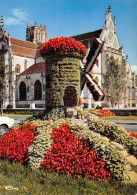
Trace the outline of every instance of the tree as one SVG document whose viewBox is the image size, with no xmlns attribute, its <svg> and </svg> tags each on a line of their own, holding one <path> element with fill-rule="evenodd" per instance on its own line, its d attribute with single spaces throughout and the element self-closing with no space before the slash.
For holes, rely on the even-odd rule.
<svg viewBox="0 0 137 195">
<path fill-rule="evenodd" d="M 108 60 L 108 61 L 106 65 L 106 74 L 103 74 L 103 88 L 106 95 L 106 101 L 111 103 L 112 107 L 118 105 L 118 108 L 121 102 L 124 95 L 124 91 L 126 86 L 125 71 L 124 64 L 120 64 L 118 60 L 115 60 L 113 56 Z"/>
</svg>

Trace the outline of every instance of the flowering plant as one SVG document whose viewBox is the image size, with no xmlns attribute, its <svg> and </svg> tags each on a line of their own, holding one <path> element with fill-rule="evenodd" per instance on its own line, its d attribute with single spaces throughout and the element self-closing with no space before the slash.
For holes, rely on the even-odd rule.
<svg viewBox="0 0 137 195">
<path fill-rule="evenodd" d="M 12 129 L 12 130 L 7 132 L 5 135 L 0 138 L 0 158 L 6 158 L 13 161 L 17 162 L 21 162 L 23 165 L 26 161 L 27 162 L 29 156 L 28 153 L 28 148 L 32 143 L 34 141 L 37 134 L 36 131 L 36 126 L 32 126 L 28 123 L 29 124 L 23 125 L 15 130 L 16 129 Z"/>
<path fill-rule="evenodd" d="M 40 49 L 40 55 L 42 56 L 54 54 L 57 54 L 61 52 L 75 52 L 79 54 L 80 54 L 81 57 L 84 58 L 86 54 L 86 49 L 84 45 L 80 42 L 75 40 L 74 38 L 70 38 L 62 36 L 62 37 L 59 38 L 57 37 L 50 39 L 48 40 L 50 41 L 45 42 Z"/>
<path fill-rule="evenodd" d="M 51 144 L 51 149 L 48 149 L 46 154 L 45 155 L 45 160 L 41 162 L 40 169 L 46 169 L 50 170 L 55 171 L 58 173 L 64 173 L 73 175 L 76 177 L 84 177 L 102 180 L 112 179 L 112 172 L 108 165 L 106 163 L 104 159 L 99 157 L 99 155 L 96 151 L 92 150 L 88 143 L 87 139 L 83 137 L 81 137 L 81 135 L 76 136 L 74 132 L 71 132 L 72 128 L 66 124 L 62 124 L 57 130 L 57 128 L 52 130 L 52 137 L 53 141 Z"/>
<path fill-rule="evenodd" d="M 115 112 L 114 114 L 113 112 L 106 109 L 101 109 L 100 112 L 99 117 L 113 116 L 115 116 Z"/>
<path fill-rule="evenodd" d="M 135 132 L 130 132 L 130 131 L 126 129 L 126 130 L 130 135 L 131 136 L 137 139 L 137 134 L 133 133 Z"/>
</svg>

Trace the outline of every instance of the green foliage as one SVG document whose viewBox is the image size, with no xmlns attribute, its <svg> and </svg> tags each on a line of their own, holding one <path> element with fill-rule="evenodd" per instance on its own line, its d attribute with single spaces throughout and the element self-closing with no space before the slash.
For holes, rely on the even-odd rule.
<svg viewBox="0 0 137 195">
<path fill-rule="evenodd" d="M 91 130 L 101 134 L 109 138 L 110 139 L 115 141 L 119 143 L 124 145 L 127 149 L 129 153 L 135 155 L 133 156 L 137 157 L 137 140 L 133 137 L 129 136 L 129 135 L 126 131 L 124 127 L 120 125 L 118 125 L 114 123 L 103 120 L 96 116 L 88 112 L 86 115 L 88 122 L 88 124 Z"/>
<path fill-rule="evenodd" d="M 110 101 L 112 106 L 119 104 L 122 100 L 126 85 L 125 74 L 124 64 L 119 64 L 118 60 L 115 60 L 114 57 L 111 57 L 108 61 L 106 65 L 106 74 L 103 75 L 103 86 L 106 96 L 106 101 Z"/>
</svg>

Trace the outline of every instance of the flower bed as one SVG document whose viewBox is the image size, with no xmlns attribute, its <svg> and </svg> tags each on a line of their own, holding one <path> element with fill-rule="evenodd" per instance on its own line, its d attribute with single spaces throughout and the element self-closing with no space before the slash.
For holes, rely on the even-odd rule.
<svg viewBox="0 0 137 195">
<path fill-rule="evenodd" d="M 115 112 L 114 114 L 113 112 L 106 109 L 91 109 L 90 112 L 100 117 L 113 116 L 115 116 Z"/>
<path fill-rule="evenodd" d="M 115 116 L 115 112 L 114 114 L 113 112 L 106 109 L 101 109 L 99 116 L 100 117 L 113 116 Z"/>
<path fill-rule="evenodd" d="M 52 150 L 51 149 L 52 139 L 51 134 L 53 129 L 58 128 L 59 128 L 61 124 L 66 123 L 70 126 L 74 127 L 72 131 L 78 136 L 80 134 L 89 141 L 87 145 L 89 144 L 91 148 L 99 153 L 99 157 L 105 159 L 105 162 L 106 160 L 108 166 L 112 169 L 113 173 L 113 177 L 115 180 L 122 181 L 120 180 L 125 181 L 129 180 L 129 175 L 130 167 L 128 162 L 125 158 L 120 152 L 117 147 L 100 135 L 100 133 L 96 133 L 87 128 L 79 123 L 79 121 L 73 119 L 69 119 L 65 118 L 66 119 L 60 119 L 55 121 L 51 120 L 40 120 L 35 118 L 25 122 L 29 122 L 32 125 L 38 125 L 37 130 L 39 132 L 32 144 L 30 145 L 28 149 L 29 159 L 28 164 L 34 169 L 38 169 L 40 166 L 41 161 L 44 161 L 45 154 L 48 149 Z M 94 118 L 98 118 L 100 120 L 97 116 L 93 115 L 92 114 L 93 125 L 94 123 Z M 16 124 L 16 128 L 18 127 Z"/>
<path fill-rule="evenodd" d="M 131 135 L 129 136 L 133 137 L 137 139 L 137 134 L 134 133 L 129 131 L 129 130 L 126 129 L 126 131 Z"/>
<path fill-rule="evenodd" d="M 112 172 L 109 167 L 106 163 L 104 159 L 99 157 L 99 155 L 96 151 L 92 150 L 91 150 L 86 138 L 81 138 L 81 136 L 76 136 L 74 132 L 71 132 L 72 128 L 66 124 L 62 124 L 59 129 L 53 129 L 52 133 L 52 137 L 53 141 L 51 145 L 51 149 L 49 149 L 45 155 L 45 159 L 41 162 L 40 169 L 44 169 L 53 170 L 57 172 L 58 173 L 65 173 L 73 175 L 77 177 L 84 177 L 102 180 L 112 179 Z"/>
<path fill-rule="evenodd" d="M 65 51 L 67 55 L 67 52 L 72 53 L 76 52 L 75 56 L 76 55 L 78 57 L 76 54 L 78 53 L 83 58 L 85 57 L 86 53 L 86 49 L 84 45 L 80 42 L 75 40 L 74 38 L 70 38 L 62 36 L 63 37 L 58 38 L 58 37 L 50 39 L 48 40 L 50 41 L 45 42 L 40 49 L 40 55 L 44 57 L 45 55 L 58 54 L 64 54 Z"/>
<path fill-rule="evenodd" d="M 36 126 L 32 126 L 28 123 L 29 124 L 23 125 L 15 130 L 16 129 L 12 129 L 12 130 L 7 132 L 5 135 L 0 138 L 0 158 L 6 158 L 9 160 L 10 160 L 24 164 L 27 162 L 29 157 L 28 152 L 28 148 L 32 143 L 34 141 L 37 134 L 36 130 Z"/>
<path fill-rule="evenodd" d="M 94 115 L 89 112 L 85 113 L 85 115 L 87 117 L 88 123 L 88 124 L 91 130 L 101 134 L 107 137 L 111 140 L 117 141 L 116 142 L 124 145 L 127 149 L 129 153 L 135 155 L 133 156 L 137 157 L 137 142 L 135 138 L 128 135 L 128 133 L 126 132 L 124 127 L 120 125 L 100 119 L 99 117 Z"/>
</svg>

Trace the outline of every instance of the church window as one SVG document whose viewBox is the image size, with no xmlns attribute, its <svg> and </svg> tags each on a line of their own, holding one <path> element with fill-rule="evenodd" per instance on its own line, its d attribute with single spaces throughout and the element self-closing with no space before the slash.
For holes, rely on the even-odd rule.
<svg viewBox="0 0 137 195">
<path fill-rule="evenodd" d="M 41 100 L 42 98 L 42 89 L 41 82 L 38 80 L 37 80 L 34 85 L 34 100 Z"/>
<path fill-rule="evenodd" d="M 20 73 L 21 69 L 21 67 L 18 63 L 15 68 L 15 73 Z"/>
<path fill-rule="evenodd" d="M 27 68 L 27 60 L 25 58 L 24 66 L 24 70 L 28 69 Z"/>
<path fill-rule="evenodd" d="M 26 99 L 26 84 L 23 82 L 21 82 L 19 88 L 19 97 L 21 101 L 27 100 Z"/>
</svg>

